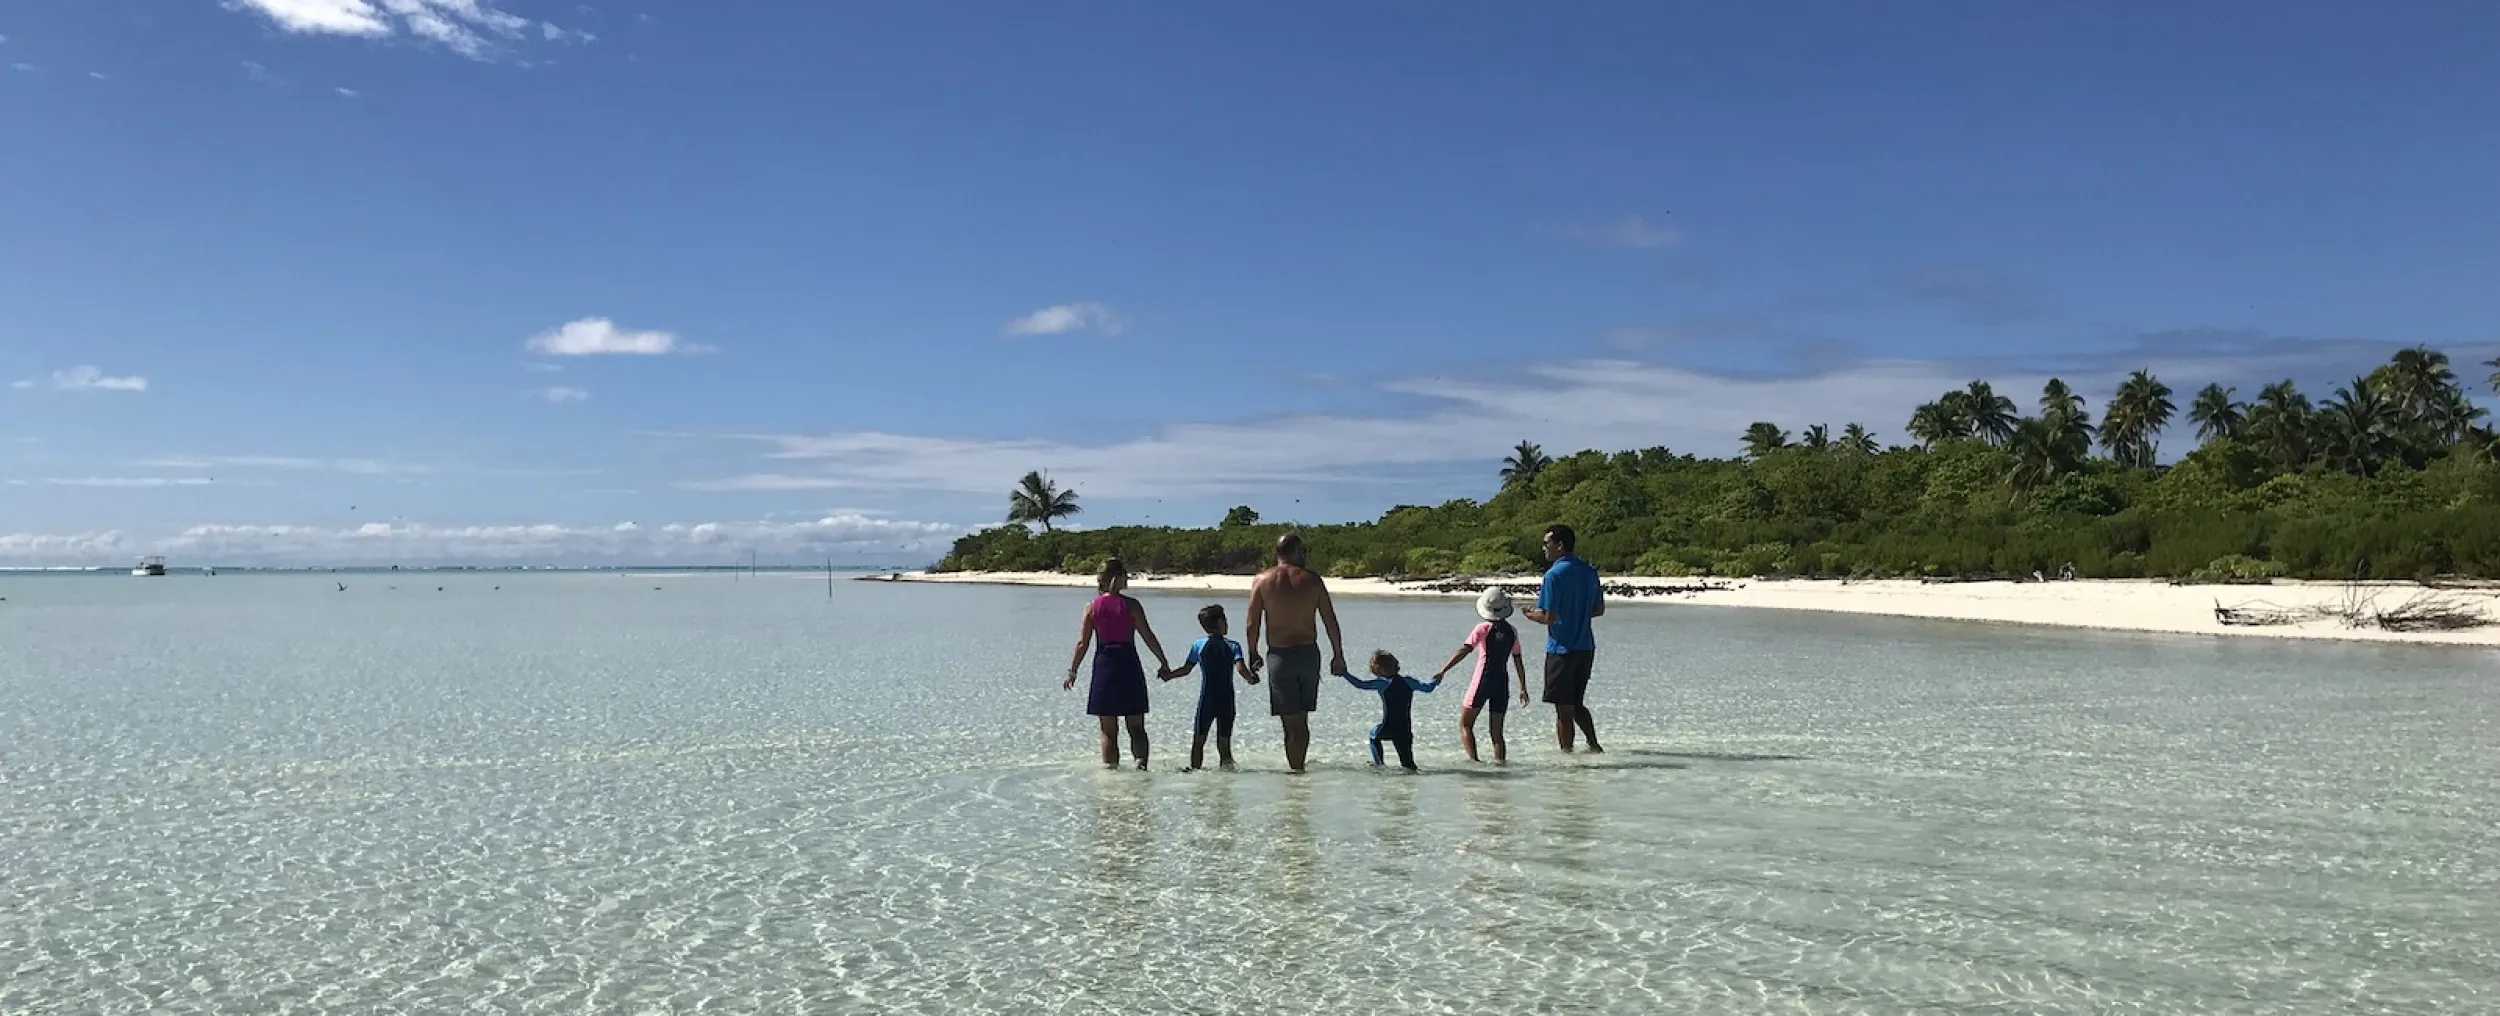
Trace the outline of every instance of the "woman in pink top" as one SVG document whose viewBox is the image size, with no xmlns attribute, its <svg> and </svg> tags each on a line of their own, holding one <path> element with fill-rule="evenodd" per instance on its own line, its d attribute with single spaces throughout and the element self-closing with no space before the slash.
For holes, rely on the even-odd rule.
<svg viewBox="0 0 2500 1016">
<path fill-rule="evenodd" d="M 1473 724 L 1479 711 L 1490 712 L 1489 725 L 1495 764 L 1506 764 L 1504 721 L 1509 700 L 1506 671 L 1516 671 L 1521 702 L 1529 702 L 1526 675 L 1517 632 L 1508 620 L 1514 606 L 1506 592 L 1497 587 L 1485 589 L 1475 608 L 1482 620 L 1435 677 L 1436 682 L 1471 652 L 1479 654 L 1474 674 L 1464 696 L 1460 721 L 1463 747 L 1470 761 L 1480 761 Z"/>
<path fill-rule="evenodd" d="M 1123 592 L 1129 580 L 1124 562 L 1116 557 L 1107 559 L 1098 577 L 1098 596 L 1087 606 L 1063 689 L 1072 689 L 1089 647 L 1097 639 L 1086 711 L 1099 719 L 1101 756 L 1106 768 L 1118 766 L 1117 729 L 1125 721 L 1138 770 L 1148 767 L 1148 740 L 1144 719 L 1149 710 L 1146 680 L 1134 641 L 1141 636 L 1158 662 L 1158 676 L 1170 673 L 1169 661 L 1152 631 L 1141 603 Z"/>
</svg>

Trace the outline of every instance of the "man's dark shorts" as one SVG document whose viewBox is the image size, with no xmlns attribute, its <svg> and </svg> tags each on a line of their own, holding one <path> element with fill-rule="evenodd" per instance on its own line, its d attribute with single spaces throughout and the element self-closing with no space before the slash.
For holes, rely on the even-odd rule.
<svg viewBox="0 0 2500 1016">
<path fill-rule="evenodd" d="M 1319 645 L 1315 644 L 1272 648 L 1266 659 L 1266 674 L 1272 715 L 1279 716 L 1315 712 L 1323 665 Z"/>
<path fill-rule="evenodd" d="M 1594 651 L 1579 651 L 1564 653 L 1547 653 L 1542 701 L 1559 706 L 1582 706 L 1593 666 Z"/>
</svg>

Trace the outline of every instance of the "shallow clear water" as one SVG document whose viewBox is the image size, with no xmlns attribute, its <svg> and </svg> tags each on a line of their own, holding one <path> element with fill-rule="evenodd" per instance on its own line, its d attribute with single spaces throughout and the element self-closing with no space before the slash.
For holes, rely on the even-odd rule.
<svg viewBox="0 0 2500 1016">
<path fill-rule="evenodd" d="M 1153 1012 L 2461 1012 L 2500 1009 L 2500 672 L 2488 652 L 2100 634 L 1731 609 L 1624 606 L 1604 620 L 1594 703 L 1609 755 L 1558 756 L 1548 714 L 1520 714 L 1509 769 L 1467 766 L 1450 731 L 1456 687 L 1418 700 L 1421 776 L 1369 771 L 1360 742 L 1377 700 L 1342 685 L 1323 691 L 1310 777 L 1287 776 L 1259 692 L 1243 696 L 1242 774 L 1183 774 L 1189 683 L 1157 689 L 1154 774 L 1099 771 L 1080 691 L 1059 691 L 1081 592 L 837 583 L 787 576 L 446 575 L 265 576 L 0 578 L 0 1012 L 698 1011 Z M 1389 647 L 1427 674 L 1471 626 L 1463 605 L 1349 601 L 1343 611 L 1355 648 Z M 1200 598 L 1147 598 L 1175 650 Z"/>
</svg>

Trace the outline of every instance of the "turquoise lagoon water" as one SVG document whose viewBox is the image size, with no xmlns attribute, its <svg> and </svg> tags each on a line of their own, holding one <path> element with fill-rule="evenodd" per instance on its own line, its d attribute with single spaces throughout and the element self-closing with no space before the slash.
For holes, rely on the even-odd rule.
<svg viewBox="0 0 2500 1016">
<path fill-rule="evenodd" d="M 1080 692 L 1058 690 L 1082 593 L 878 584 L 764 575 L 362 575 L 213 576 L 0 576 L 0 1012 L 1281 1012 L 2464 1012 L 2500 1009 L 2500 671 L 2487 652 L 2092 633 L 1714 608 L 1626 606 L 1603 620 L 1595 705 L 1611 754 L 1560 757 L 1545 713 L 1522 714 L 1506 770 L 1464 764 L 1450 728 L 1456 688 L 1418 700 L 1424 774 L 1377 773 L 1361 763 L 1374 700 L 1342 685 L 1323 692 L 1312 776 L 1284 775 L 1273 725 L 1255 710 L 1241 721 L 1242 774 L 1179 774 L 1193 689 L 1181 682 L 1155 692 L 1156 772 L 1100 772 Z M 1343 609 L 1355 649 L 1389 648 L 1427 672 L 1470 627 L 1463 605 L 1359 601 Z M 1200 597 L 1146 599 L 1176 650 Z"/>
</svg>

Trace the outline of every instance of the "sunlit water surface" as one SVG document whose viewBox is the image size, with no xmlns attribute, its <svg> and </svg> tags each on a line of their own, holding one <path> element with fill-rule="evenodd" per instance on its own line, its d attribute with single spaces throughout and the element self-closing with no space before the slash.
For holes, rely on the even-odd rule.
<svg viewBox="0 0 2500 1016">
<path fill-rule="evenodd" d="M 1466 765 L 1455 746 L 1456 687 L 1419 699 L 1421 776 L 1369 770 L 1360 740 L 1377 700 L 1341 685 L 1323 692 L 1312 776 L 1286 776 L 1262 692 L 1243 695 L 1242 774 L 1179 773 L 1194 687 L 1176 682 L 1154 695 L 1155 772 L 1100 772 L 1080 691 L 1058 689 L 1083 594 L 758 576 L 480 575 L 329 576 L 14 576 L 0 590 L 0 1012 L 1093 1012 L 2471 1012 L 2500 1008 L 2500 666 L 2473 651 L 2098 634 L 1776 612 L 1624 606 L 1605 619 L 1593 699 L 1610 754 L 1559 756 L 1547 713 L 1521 713 L 1508 769 Z M 1461 605 L 1346 602 L 1355 648 L 1388 647 L 1427 673 L 1471 626 Z M 1198 598 L 1147 598 L 1170 646 L 1184 646 Z"/>
</svg>

